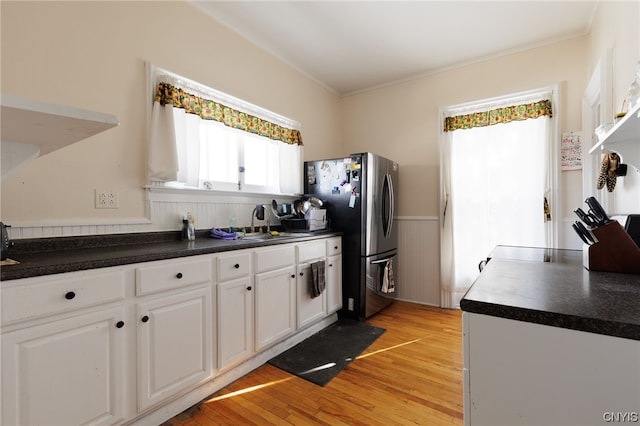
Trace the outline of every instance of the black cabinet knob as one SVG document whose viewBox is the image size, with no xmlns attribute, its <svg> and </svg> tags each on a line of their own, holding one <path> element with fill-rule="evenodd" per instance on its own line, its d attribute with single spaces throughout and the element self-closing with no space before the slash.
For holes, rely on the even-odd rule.
<svg viewBox="0 0 640 426">
<path fill-rule="evenodd" d="M 177 279 L 179 279 L 183 278 L 183 274 L 181 273 L 177 273 L 176 276 Z"/>
<path fill-rule="evenodd" d="M 338 246 L 334 246 L 334 249 L 337 250 L 338 248 Z"/>
<path fill-rule="evenodd" d="M 292 273 L 291 278 L 295 278 L 295 274 L 293 274 Z"/>
<path fill-rule="evenodd" d="M 240 265 L 236 263 L 234 266 L 234 268 L 239 269 L 240 267 Z"/>
<path fill-rule="evenodd" d="M 329 264 L 329 267 L 333 267 L 333 264 Z"/>
<path fill-rule="evenodd" d="M 124 323 L 125 325 L 124 321 L 118 321 L 116 324 L 116 328 L 120 328 L 124 327 Z"/>
<path fill-rule="evenodd" d="M 64 297 L 66 298 L 64 299 L 70 300 L 74 298 L 75 298 L 76 294 L 74 293 L 76 292 L 70 291 L 66 293 Z"/>
<path fill-rule="evenodd" d="M 145 323 L 149 321 L 149 317 L 146 315 L 144 315 L 141 319 L 142 322 Z"/>
<path fill-rule="evenodd" d="M 302 272 L 300 272 L 299 275 L 302 276 L 305 274 Z"/>
<path fill-rule="evenodd" d="M 247 288 L 247 291 L 251 291 L 252 289 L 251 285 L 250 287 L 249 285 Z"/>
</svg>

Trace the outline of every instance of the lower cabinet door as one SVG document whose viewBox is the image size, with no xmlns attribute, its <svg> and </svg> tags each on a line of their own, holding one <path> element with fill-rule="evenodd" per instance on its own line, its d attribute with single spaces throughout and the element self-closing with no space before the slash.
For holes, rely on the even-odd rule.
<svg viewBox="0 0 640 426">
<path fill-rule="evenodd" d="M 129 324 L 124 324 L 124 308 L 116 308 L 97 311 L 41 325 L 2 334 L 2 425 L 109 425 L 123 420 L 124 388 L 125 333 Z"/>
<path fill-rule="evenodd" d="M 297 322 L 298 328 L 303 327 L 316 321 L 322 318 L 326 315 L 327 290 L 323 291 L 319 296 L 313 298 L 311 288 L 313 280 L 311 263 L 298 264 L 297 271 Z"/>
<path fill-rule="evenodd" d="M 256 317 L 255 326 L 255 350 L 260 350 L 293 333 L 296 328 L 296 287 L 295 266 L 255 275 L 255 313 Z"/>
<path fill-rule="evenodd" d="M 167 296 L 137 304 L 138 386 L 138 412 L 142 411 L 176 393 L 210 377 L 213 371 L 212 295 L 210 286 L 186 292 Z"/>
<path fill-rule="evenodd" d="M 230 367 L 244 360 L 254 353 L 254 344 L 253 309 L 254 311 L 252 281 L 251 276 L 239 279 L 217 284 L 218 342 L 218 360 L 220 369 Z"/>
<path fill-rule="evenodd" d="M 331 314 L 341 309 L 343 305 L 342 290 L 342 255 L 335 255 L 327 258 L 326 266 L 327 268 L 326 277 L 327 299 L 327 314 Z"/>
</svg>

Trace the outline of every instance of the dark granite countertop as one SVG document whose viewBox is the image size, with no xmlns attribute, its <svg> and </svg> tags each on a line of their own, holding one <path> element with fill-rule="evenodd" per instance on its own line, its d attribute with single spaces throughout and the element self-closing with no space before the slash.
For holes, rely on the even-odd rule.
<svg viewBox="0 0 640 426">
<path fill-rule="evenodd" d="M 69 272 L 190 256 L 304 241 L 341 235 L 341 233 L 329 231 L 317 231 L 299 234 L 273 237 L 264 240 L 252 239 L 222 240 L 209 237 L 209 230 L 198 231 L 195 241 L 181 241 L 179 232 L 159 232 L 68 237 L 15 240 L 9 252 L 9 258 L 20 264 L 2 266 L 0 270 L 0 281 L 3 281 Z"/>
<path fill-rule="evenodd" d="M 631 339 L 640 340 L 640 275 L 619 273 L 588 271 L 582 264 L 582 251 L 498 246 L 491 254 L 486 267 L 460 302 L 460 307 L 464 311 L 570 329 Z"/>
</svg>

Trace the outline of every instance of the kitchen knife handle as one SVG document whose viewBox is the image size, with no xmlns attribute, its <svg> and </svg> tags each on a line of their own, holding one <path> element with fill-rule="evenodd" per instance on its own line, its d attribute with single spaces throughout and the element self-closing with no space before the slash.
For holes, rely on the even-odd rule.
<svg viewBox="0 0 640 426">
<path fill-rule="evenodd" d="M 585 244 L 589 244 L 589 243 L 585 235 L 583 235 L 583 234 L 575 223 L 571 225 L 572 226 L 574 230 Z"/>
<path fill-rule="evenodd" d="M 595 197 L 591 196 L 586 199 L 585 202 L 589 207 L 592 214 L 602 221 L 601 225 L 608 223 L 612 221 L 608 216 L 605 210 Z"/>
<path fill-rule="evenodd" d="M 581 208 L 578 208 L 574 210 L 574 212 L 586 225 L 590 227 L 594 227 L 598 226 L 598 223 L 593 216 L 584 212 Z"/>
<path fill-rule="evenodd" d="M 599 241 L 598 240 L 593 233 L 584 226 L 581 222 L 577 221 L 576 220 L 575 224 L 586 238 L 592 243 L 596 243 Z"/>
</svg>

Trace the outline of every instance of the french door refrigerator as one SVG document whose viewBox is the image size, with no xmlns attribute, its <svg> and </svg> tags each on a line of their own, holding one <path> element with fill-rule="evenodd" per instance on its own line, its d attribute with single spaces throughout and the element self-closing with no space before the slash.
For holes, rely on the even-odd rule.
<svg viewBox="0 0 640 426">
<path fill-rule="evenodd" d="M 374 314 L 390 304 L 396 295 L 397 277 L 395 266 L 397 265 L 397 229 L 393 221 L 395 206 L 395 196 L 397 189 L 398 166 L 395 162 L 371 153 L 358 153 L 342 158 L 328 159 L 304 162 L 304 191 L 307 196 L 314 196 L 322 200 L 326 209 L 330 229 L 343 232 L 343 308 L 339 311 L 340 316 L 362 320 Z"/>
</svg>

